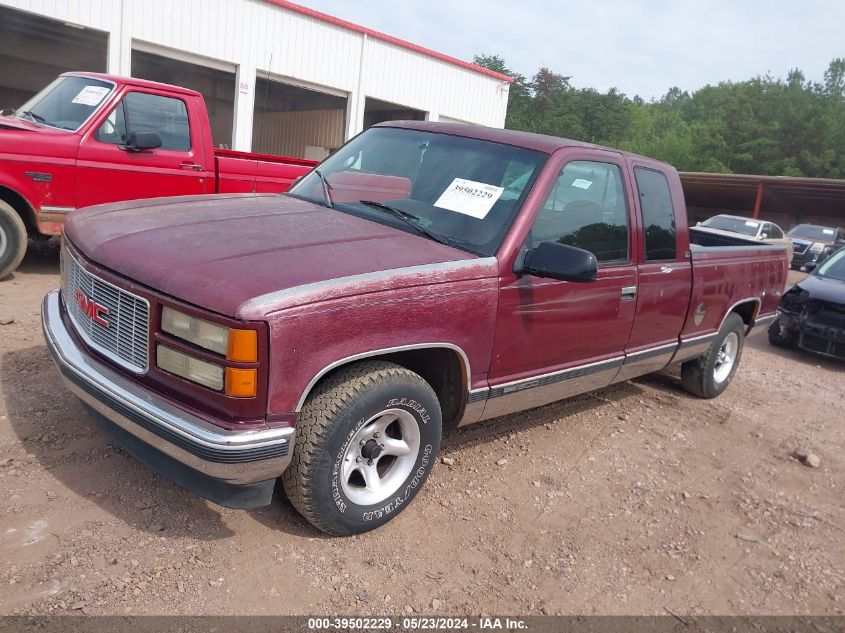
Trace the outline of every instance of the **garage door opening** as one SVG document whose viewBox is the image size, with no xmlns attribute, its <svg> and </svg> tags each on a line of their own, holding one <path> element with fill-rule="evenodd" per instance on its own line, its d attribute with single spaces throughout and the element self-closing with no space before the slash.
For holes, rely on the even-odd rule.
<svg viewBox="0 0 845 633">
<path fill-rule="evenodd" d="M 208 110 L 212 133 L 212 140 L 215 147 L 227 149 L 231 147 L 233 130 L 234 104 L 236 85 L 236 77 L 234 73 L 138 50 L 132 50 L 132 76 L 138 78 L 171 84 L 196 90 L 203 95 Z"/>
<path fill-rule="evenodd" d="M 103 32 L 37 16 L 0 6 L 0 99 L 0 109 L 19 107 L 63 72 L 78 71 L 105 72 L 107 67 L 108 35 Z"/>
<path fill-rule="evenodd" d="M 347 98 L 264 78 L 256 78 L 252 149 L 256 152 L 315 160 L 322 160 L 343 143 L 344 137 Z"/>
<path fill-rule="evenodd" d="M 381 122 L 399 120 L 425 120 L 427 114 L 422 111 L 404 107 L 399 105 L 371 98 L 366 98 L 365 104 L 364 121 L 364 129 Z"/>
</svg>

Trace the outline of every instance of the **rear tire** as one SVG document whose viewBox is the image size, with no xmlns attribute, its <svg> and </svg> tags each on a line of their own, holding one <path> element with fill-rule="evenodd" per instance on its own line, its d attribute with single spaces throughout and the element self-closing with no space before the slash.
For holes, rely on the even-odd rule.
<svg viewBox="0 0 845 633">
<path fill-rule="evenodd" d="M 439 401 L 429 384 L 418 375 L 400 366 L 385 361 L 370 361 L 339 369 L 321 382 L 309 396 L 301 412 L 291 464 L 282 476 L 282 482 L 288 497 L 296 509 L 319 530 L 338 536 L 362 533 L 379 527 L 400 513 L 413 499 L 422 487 L 436 459 L 440 444 L 442 423 Z"/>
<path fill-rule="evenodd" d="M 0 281 L 11 274 L 19 265 L 25 254 L 27 246 L 27 235 L 26 228 L 21 218 L 14 208 L 0 199 Z"/>
<path fill-rule="evenodd" d="M 705 355 L 683 363 L 681 370 L 682 385 L 686 391 L 701 398 L 709 399 L 717 397 L 728 387 L 739 364 L 744 344 L 745 324 L 738 314 L 731 312 Z"/>
</svg>

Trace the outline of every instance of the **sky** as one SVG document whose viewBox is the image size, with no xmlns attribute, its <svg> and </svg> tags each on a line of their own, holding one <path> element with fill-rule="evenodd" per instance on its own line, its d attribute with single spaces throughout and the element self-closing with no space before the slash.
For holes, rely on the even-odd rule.
<svg viewBox="0 0 845 633">
<path fill-rule="evenodd" d="M 574 1 L 562 0 L 297 0 L 300 4 L 464 60 L 481 53 L 501 55 L 511 69 L 530 78 L 542 65 L 571 78 L 572 85 L 605 91 L 615 86 L 630 97 L 659 98 L 673 85 L 689 91 L 725 80 L 740 81 L 768 73 L 784 79 L 791 68 L 800 68 L 809 80 L 821 81 L 832 58 L 845 56 L 845 3 L 841 0 L 603 0 Z"/>
</svg>

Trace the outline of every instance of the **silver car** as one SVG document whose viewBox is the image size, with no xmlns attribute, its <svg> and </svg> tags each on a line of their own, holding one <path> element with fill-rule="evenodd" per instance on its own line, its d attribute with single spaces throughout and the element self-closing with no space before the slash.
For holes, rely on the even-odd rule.
<svg viewBox="0 0 845 633">
<path fill-rule="evenodd" d="M 737 235 L 758 240 L 765 243 L 784 247 L 787 251 L 790 263 L 793 257 L 793 246 L 792 242 L 778 225 L 768 221 L 739 216 L 721 214 L 712 217 L 703 222 L 699 223 L 699 226 L 706 228 L 711 232 Z"/>
</svg>

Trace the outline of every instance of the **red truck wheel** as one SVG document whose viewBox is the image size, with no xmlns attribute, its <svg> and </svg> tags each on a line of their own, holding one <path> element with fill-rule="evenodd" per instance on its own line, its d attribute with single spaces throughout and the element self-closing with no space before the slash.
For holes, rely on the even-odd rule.
<svg viewBox="0 0 845 633">
<path fill-rule="evenodd" d="M 8 204 L 0 199 L 0 281 L 11 273 L 18 267 L 24 256 L 27 245 L 27 235 L 25 226 L 19 214 Z"/>
<path fill-rule="evenodd" d="M 681 370 L 682 384 L 685 390 L 701 398 L 713 398 L 719 395 L 728 387 L 739 364 L 744 343 L 744 337 L 746 326 L 741 317 L 735 313 L 730 313 L 704 356 L 683 363 Z"/>
<path fill-rule="evenodd" d="M 334 535 L 350 535 L 372 530 L 394 517 L 410 503 L 422 487 L 435 461 L 440 442 L 442 422 L 439 401 L 429 384 L 417 374 L 395 364 L 381 361 L 369 361 L 338 370 L 318 385 L 303 407 L 298 424 L 291 465 L 281 477 L 285 490 L 296 509 L 317 528 Z"/>
</svg>

